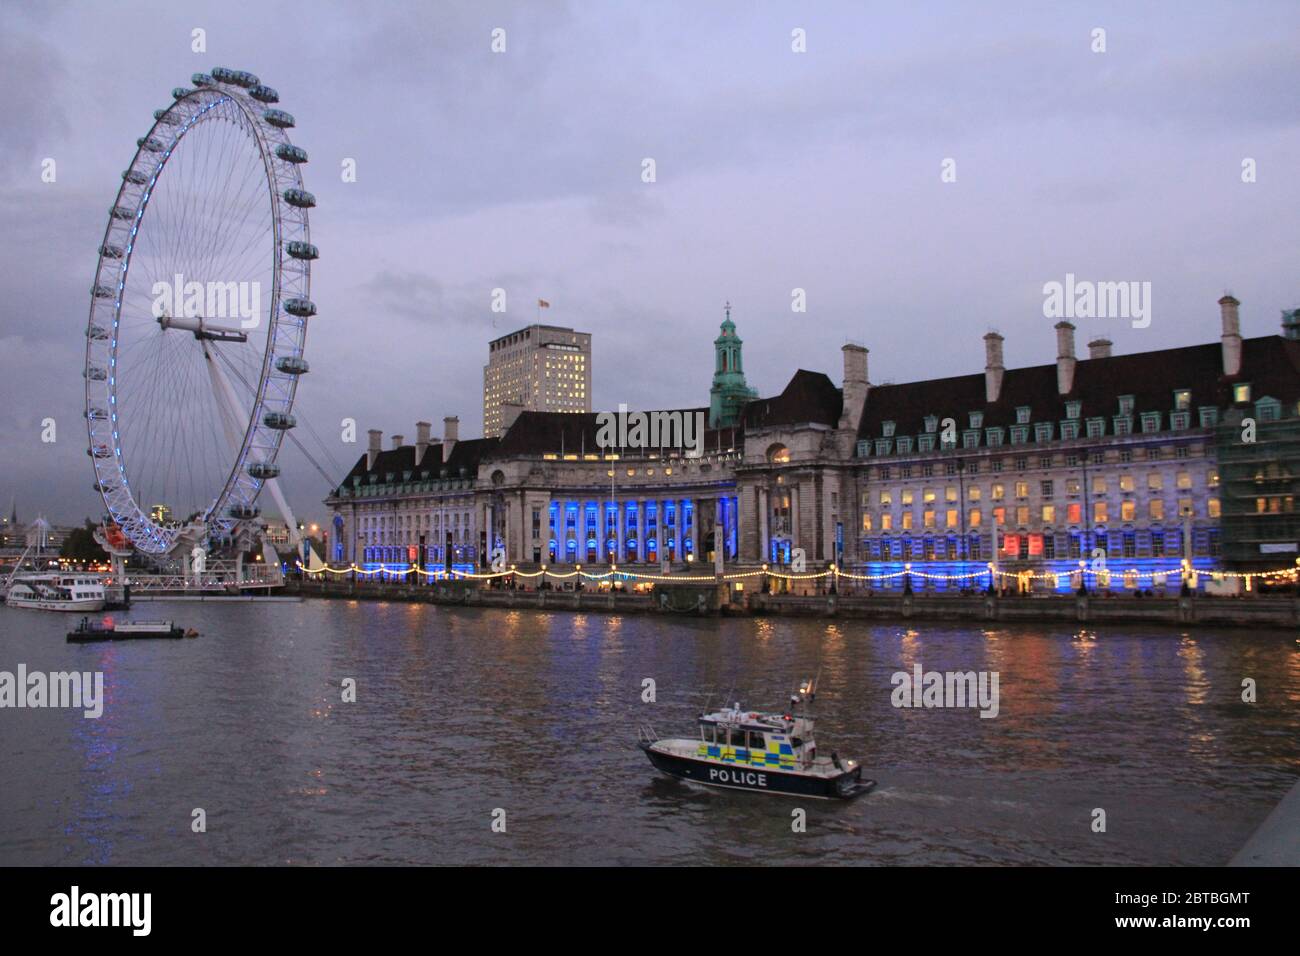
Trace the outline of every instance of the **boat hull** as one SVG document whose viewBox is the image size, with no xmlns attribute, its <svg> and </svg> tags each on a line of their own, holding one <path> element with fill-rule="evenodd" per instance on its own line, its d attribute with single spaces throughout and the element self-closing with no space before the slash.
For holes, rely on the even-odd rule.
<svg viewBox="0 0 1300 956">
<path fill-rule="evenodd" d="M 103 609 L 105 604 L 105 599 L 101 598 L 93 599 L 82 599 L 62 601 L 23 597 L 11 596 L 5 601 L 7 606 L 18 608 L 53 611 L 91 613 L 97 612 Z"/>
<path fill-rule="evenodd" d="M 175 627 L 165 631 L 119 631 L 112 629 L 80 630 L 69 632 L 67 636 L 67 641 L 73 643 L 91 643 L 96 642 L 153 639 L 174 640 L 186 638 L 186 633 L 183 628 Z"/>
<path fill-rule="evenodd" d="M 641 747 L 655 768 L 668 775 L 708 786 L 765 793 L 829 799 L 851 799 L 868 791 L 874 786 L 874 781 L 862 781 L 860 766 L 834 776 L 814 775 L 738 764 L 730 765 L 719 761 L 691 758 L 658 750 L 651 744 L 641 743 Z"/>
</svg>

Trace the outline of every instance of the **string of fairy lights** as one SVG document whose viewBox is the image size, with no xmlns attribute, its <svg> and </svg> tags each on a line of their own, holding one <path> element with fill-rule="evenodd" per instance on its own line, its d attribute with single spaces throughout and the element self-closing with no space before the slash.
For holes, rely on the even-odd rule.
<svg viewBox="0 0 1300 956">
<path fill-rule="evenodd" d="M 1106 587 L 1114 579 L 1136 583 L 1149 580 L 1156 584 L 1186 578 L 1194 583 L 1198 575 L 1208 575 L 1214 580 L 1241 579 L 1249 591 L 1255 581 L 1300 581 L 1300 561 L 1298 557 L 1295 566 L 1255 572 L 1203 571 L 1193 568 L 1186 559 L 1178 566 L 1164 570 L 1142 571 L 1136 568 L 1114 569 L 1094 567 L 1083 561 L 1077 569 L 1062 571 L 1001 570 L 990 561 L 984 569 L 958 574 L 928 572 L 914 568 L 911 563 L 905 563 L 902 570 L 875 574 L 859 574 L 832 565 L 819 572 L 787 573 L 771 569 L 766 564 L 755 570 L 717 574 L 658 574 L 621 570 L 615 564 L 600 572 L 583 570 L 580 563 L 564 573 L 543 565 L 536 571 L 522 571 L 513 566 L 504 571 L 473 572 L 450 569 L 426 570 L 416 566 L 399 567 L 382 564 L 368 568 L 358 566 L 309 568 L 297 560 L 296 567 L 309 576 L 336 575 L 408 577 L 413 574 L 432 580 L 493 580 L 503 578 L 569 580 L 577 578 L 595 582 L 618 579 L 662 583 L 733 582 L 762 577 L 784 581 L 814 581 L 829 578 L 876 583 L 894 581 L 908 576 L 930 581 L 967 584 L 987 576 L 1005 582 L 1051 581 L 1055 586 L 1074 580 L 1077 575 Z"/>
</svg>

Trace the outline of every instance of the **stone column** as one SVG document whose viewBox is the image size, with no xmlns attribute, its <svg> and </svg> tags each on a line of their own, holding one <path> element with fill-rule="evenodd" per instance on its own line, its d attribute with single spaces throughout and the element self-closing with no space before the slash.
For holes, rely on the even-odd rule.
<svg viewBox="0 0 1300 956">
<path fill-rule="evenodd" d="M 714 499 L 715 516 L 714 535 L 715 559 L 715 573 L 720 574 L 724 573 L 724 558 L 726 546 L 726 530 L 723 523 L 723 507 L 722 496 Z"/>
<path fill-rule="evenodd" d="M 757 496 L 759 512 L 759 526 L 760 532 L 759 539 L 760 549 L 759 558 L 760 562 L 767 562 L 770 551 L 769 524 L 769 491 L 765 488 L 759 488 Z"/>
<path fill-rule="evenodd" d="M 698 499 L 691 499 L 691 527 L 690 531 L 691 553 L 698 561 L 699 523 L 699 504 Z"/>
<path fill-rule="evenodd" d="M 686 547 L 689 537 L 686 526 L 688 499 L 679 499 L 678 504 L 679 513 L 678 518 L 679 525 L 678 530 L 678 549 L 677 553 L 679 561 L 684 562 L 687 551 Z"/>
<path fill-rule="evenodd" d="M 623 563 L 624 559 L 625 527 L 625 513 L 624 502 L 616 500 L 615 506 L 616 508 L 615 520 L 616 536 L 616 559 L 617 563 Z"/>
<path fill-rule="evenodd" d="M 665 523 L 665 501 L 660 499 L 657 503 L 657 526 L 656 530 L 657 548 L 657 557 L 662 571 L 666 568 L 667 556 L 666 546 L 667 534 Z"/>
<path fill-rule="evenodd" d="M 638 498 L 637 503 L 638 510 L 636 559 L 637 563 L 644 563 L 646 550 L 646 521 L 645 500 Z"/>
<path fill-rule="evenodd" d="M 801 546 L 800 531 L 800 503 L 799 484 L 790 484 L 790 537 L 792 549 Z"/>
</svg>

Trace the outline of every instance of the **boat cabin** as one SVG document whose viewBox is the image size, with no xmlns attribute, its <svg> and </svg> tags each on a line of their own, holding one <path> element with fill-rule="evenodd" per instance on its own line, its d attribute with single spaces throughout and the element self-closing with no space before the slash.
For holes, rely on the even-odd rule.
<svg viewBox="0 0 1300 956">
<path fill-rule="evenodd" d="M 701 716 L 698 755 L 728 762 L 756 766 L 791 768 L 808 765 L 815 759 L 816 749 L 812 734 L 812 719 L 788 714 L 768 714 L 741 711 L 738 706 Z"/>
</svg>

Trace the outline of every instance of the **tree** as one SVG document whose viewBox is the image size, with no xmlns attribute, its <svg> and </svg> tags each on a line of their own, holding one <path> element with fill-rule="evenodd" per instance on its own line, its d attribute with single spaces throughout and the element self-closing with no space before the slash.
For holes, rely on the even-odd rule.
<svg viewBox="0 0 1300 956">
<path fill-rule="evenodd" d="M 94 538 L 95 524 L 88 518 L 83 528 L 73 529 L 67 536 L 60 550 L 60 557 L 79 563 L 107 563 L 110 557 Z"/>
</svg>

